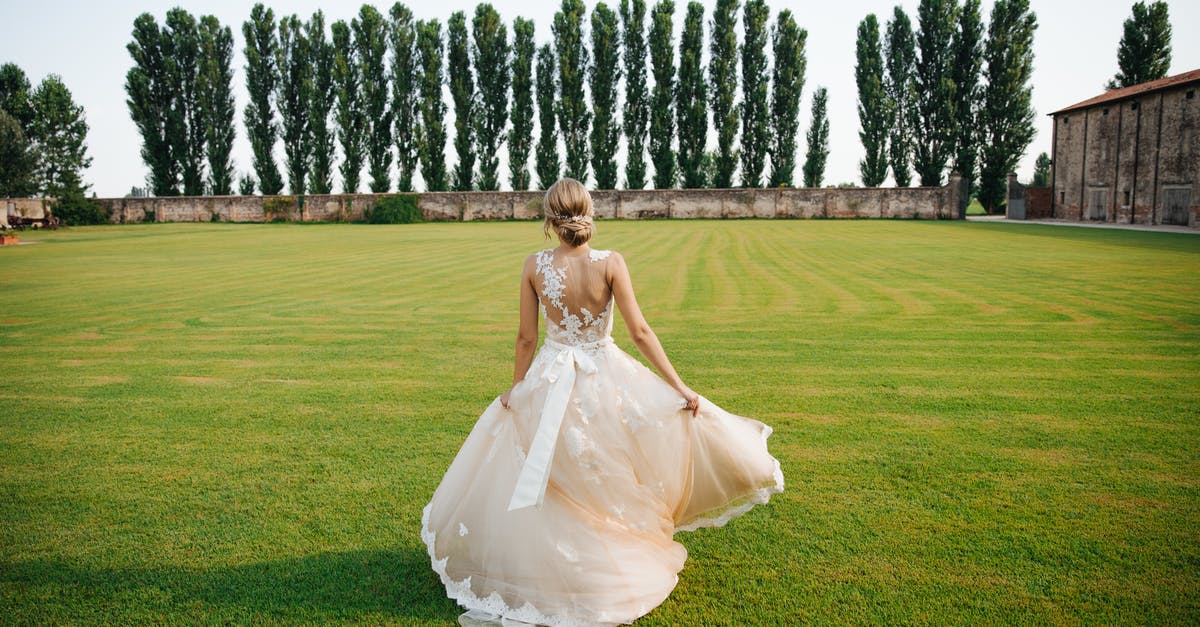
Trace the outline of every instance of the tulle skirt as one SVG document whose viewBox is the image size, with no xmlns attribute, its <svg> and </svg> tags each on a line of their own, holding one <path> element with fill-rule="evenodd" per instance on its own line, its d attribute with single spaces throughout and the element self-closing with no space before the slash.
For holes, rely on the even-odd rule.
<svg viewBox="0 0 1200 627">
<path fill-rule="evenodd" d="M 772 429 L 763 423 L 731 414 L 701 397 L 699 415 L 693 417 L 676 390 L 608 340 L 580 346 L 566 346 L 548 340 L 538 352 L 524 380 L 513 389 L 508 410 L 495 400 L 476 423 L 422 514 L 422 536 L 434 567 L 450 596 L 463 607 L 530 623 L 549 625 L 605 625 L 629 623 L 658 606 L 675 587 L 687 550 L 673 539 L 674 532 L 722 525 L 783 489 L 782 471 L 765 446 Z M 537 432 L 547 432 L 547 408 L 563 406 L 560 426 L 538 444 Z M 526 462 L 549 455 L 542 492 Z M 515 508 L 517 484 L 540 498 L 540 504 Z"/>
</svg>

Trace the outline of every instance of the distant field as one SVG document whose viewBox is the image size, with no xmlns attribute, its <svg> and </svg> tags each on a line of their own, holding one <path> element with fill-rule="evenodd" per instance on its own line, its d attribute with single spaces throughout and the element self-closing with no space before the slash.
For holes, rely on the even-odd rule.
<svg viewBox="0 0 1200 627">
<path fill-rule="evenodd" d="M 600 222 L 596 246 L 624 251 L 644 310 L 687 383 L 724 407 L 775 426 L 770 448 L 783 464 L 788 490 L 724 529 L 679 535 L 691 554 L 674 595 L 638 625 L 1200 623 L 1200 236 L 1030 225 L 878 220 Z M 80 228 L 22 236 L 38 244 L 0 249 L 0 621 L 7 623 L 254 623 L 343 621 L 368 624 L 451 625 L 459 612 L 443 595 L 419 538 L 419 513 L 479 413 L 510 381 L 520 261 L 545 243 L 535 223 L 468 223 L 397 226 L 173 224 Z M 634 350 L 618 324 L 617 343 Z"/>
</svg>

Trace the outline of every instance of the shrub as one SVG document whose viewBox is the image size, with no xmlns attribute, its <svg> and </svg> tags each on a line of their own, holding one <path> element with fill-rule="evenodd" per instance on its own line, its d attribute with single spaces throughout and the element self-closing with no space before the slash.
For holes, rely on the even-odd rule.
<svg viewBox="0 0 1200 627">
<path fill-rule="evenodd" d="M 290 221 L 294 219 L 293 213 L 298 209 L 297 200 L 295 196 L 270 196 L 263 199 L 263 210 L 265 219 L 270 222 L 279 222 Z"/>
<path fill-rule="evenodd" d="M 69 191 L 56 201 L 51 203 L 51 208 L 53 215 L 59 218 L 63 224 L 72 226 L 81 225 L 106 224 L 110 222 L 110 214 L 102 209 L 99 203 L 84 196 L 82 192 L 76 191 Z"/>
<path fill-rule="evenodd" d="M 402 194 L 381 198 L 366 210 L 364 217 L 365 221 L 372 224 L 405 224 L 423 222 L 423 214 L 418 205 L 418 194 Z"/>
</svg>

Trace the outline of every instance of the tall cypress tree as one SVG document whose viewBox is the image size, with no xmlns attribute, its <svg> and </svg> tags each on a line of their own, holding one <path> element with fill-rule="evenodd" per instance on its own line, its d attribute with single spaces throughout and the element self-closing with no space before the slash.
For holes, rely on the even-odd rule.
<svg viewBox="0 0 1200 627">
<path fill-rule="evenodd" d="M 498 151 L 505 138 L 505 130 L 508 121 L 509 85 L 510 81 L 509 64 L 510 49 L 507 39 L 507 29 L 491 4 L 483 3 L 477 6 L 472 24 L 473 36 L 472 56 L 479 89 L 478 105 L 473 118 L 474 126 L 475 150 L 479 160 L 479 190 L 496 191 L 500 184 Z"/>
<path fill-rule="evenodd" d="M 646 184 L 646 139 L 649 117 L 646 74 L 647 46 L 645 36 L 645 19 L 646 9 L 644 0 L 621 0 L 620 9 L 623 40 L 623 61 L 625 80 L 625 91 L 623 129 L 627 144 L 627 155 L 625 171 L 626 189 L 643 189 Z"/>
<path fill-rule="evenodd" d="M 739 119 L 736 103 L 737 73 L 737 37 L 735 28 L 737 19 L 738 0 L 717 0 L 711 24 L 711 31 L 709 67 L 709 84 L 713 123 L 717 132 L 718 144 L 711 185 L 716 188 L 732 188 L 733 174 L 739 157 L 735 145 Z"/>
<path fill-rule="evenodd" d="M 329 126 L 329 118 L 335 105 L 336 95 L 333 78 L 334 48 L 325 35 L 325 19 L 322 11 L 317 10 L 305 25 L 305 37 L 307 41 L 311 71 L 308 77 L 308 115 L 309 131 L 306 142 L 306 149 L 310 154 L 307 190 L 314 194 L 329 194 L 332 190 L 332 178 L 334 147 L 334 138 Z"/>
<path fill-rule="evenodd" d="M 452 186 L 455 191 L 468 191 L 474 188 L 475 147 L 472 135 L 474 110 L 476 97 L 470 64 L 468 34 L 465 15 L 461 10 L 452 14 L 447 23 L 447 68 L 455 119 L 454 123 L 455 133 L 454 145 L 458 159 L 453 171 Z"/>
<path fill-rule="evenodd" d="M 1051 169 L 1052 163 L 1050 157 L 1046 152 L 1041 152 L 1035 160 L 1035 165 L 1033 177 L 1030 183 L 1030 187 L 1049 187 L 1051 180 Z"/>
<path fill-rule="evenodd" d="M 417 107 L 416 91 L 417 87 L 417 71 L 415 57 L 416 34 L 412 11 L 401 2 L 397 2 L 391 7 L 390 42 L 392 53 L 392 113 L 399 174 L 398 190 L 402 192 L 413 192 L 412 178 L 417 166 L 417 152 L 415 128 Z"/>
<path fill-rule="evenodd" d="M 805 48 L 807 31 L 798 27 L 790 11 L 784 10 L 779 13 L 773 33 L 772 45 L 775 62 L 772 74 L 770 158 L 771 162 L 770 187 L 792 186 L 796 160 L 796 137 L 799 131 L 799 110 L 806 68 Z"/>
<path fill-rule="evenodd" d="M 618 85 L 621 74 L 619 63 L 619 51 L 620 41 L 617 15 L 601 1 L 594 7 L 591 19 L 592 61 L 589 74 L 589 82 L 594 120 L 591 132 L 591 142 L 592 166 L 595 172 L 597 189 L 613 189 L 617 188 L 618 170 L 616 159 L 620 129 L 616 114 L 618 99 Z"/>
<path fill-rule="evenodd" d="M 675 86 L 674 48 L 672 40 L 674 5 L 672 0 L 659 0 L 652 10 L 650 34 L 651 67 L 655 82 L 651 97 L 649 137 L 649 154 L 655 169 L 654 186 L 658 189 L 674 188 L 676 177 L 675 151 L 672 145 L 675 134 L 673 110 Z"/>
<path fill-rule="evenodd" d="M 532 135 L 534 122 L 533 97 L 533 68 L 535 49 L 535 29 L 533 21 L 518 17 L 513 22 L 513 53 L 510 67 L 512 90 L 512 110 L 511 115 L 512 127 L 508 135 L 509 179 L 513 190 L 520 191 L 529 189 L 531 183 L 528 163 L 532 145 Z"/>
<path fill-rule="evenodd" d="M 941 186 L 943 179 L 943 173 L 955 147 L 955 86 L 953 78 L 953 41 L 957 18 L 956 0 L 921 0 L 918 11 L 919 32 L 917 38 L 918 59 L 916 66 L 916 79 L 918 122 L 914 130 L 914 164 L 922 186 Z"/>
<path fill-rule="evenodd" d="M 358 192 L 364 160 L 364 139 L 365 125 L 360 86 L 362 81 L 358 55 L 353 42 L 351 27 L 344 21 L 338 20 L 331 28 L 334 56 L 333 70 L 332 74 L 337 105 L 334 115 L 337 128 L 337 138 L 342 150 L 343 160 L 339 167 L 343 193 L 353 194 Z"/>
<path fill-rule="evenodd" d="M 955 32 L 952 45 L 954 58 L 951 76 L 955 86 L 955 99 L 954 103 L 955 127 L 953 169 L 959 173 L 971 188 L 975 187 L 977 158 L 980 148 L 980 135 L 977 122 L 982 56 L 983 24 L 980 9 L 980 0 L 966 0 L 959 12 L 958 28 Z"/>
<path fill-rule="evenodd" d="M 742 99 L 741 106 L 742 138 L 741 147 L 742 187 L 761 187 L 769 139 L 767 61 L 766 50 L 769 9 L 764 0 L 747 0 L 743 12 L 744 35 L 741 50 Z"/>
<path fill-rule="evenodd" d="M 912 159 L 914 135 L 918 120 L 917 98 L 915 77 L 916 71 L 916 46 L 910 18 L 900 6 L 896 6 L 893 15 L 887 26 L 886 52 L 887 64 L 887 90 L 892 119 L 888 150 L 888 157 L 896 187 L 908 187 L 912 182 Z"/>
<path fill-rule="evenodd" d="M 869 14 L 859 23 L 857 33 L 855 74 L 858 91 L 858 104 L 857 109 L 860 122 L 859 136 L 866 155 L 859 165 L 860 176 L 865 187 L 877 187 L 886 179 L 888 169 L 887 152 L 887 141 L 889 130 L 893 124 L 891 107 L 884 85 L 884 72 L 878 20 L 874 14 Z"/>
<path fill-rule="evenodd" d="M 216 16 L 208 15 L 201 18 L 199 25 L 199 65 L 198 88 L 208 167 L 208 191 L 214 195 L 229 195 L 233 193 L 233 181 L 234 171 L 231 155 L 236 132 L 234 99 L 232 92 L 232 81 L 233 41 L 231 28 L 221 26 Z"/>
<path fill-rule="evenodd" d="M 247 64 L 245 70 L 249 100 L 245 110 L 244 120 L 253 153 L 253 166 L 258 182 L 260 192 L 265 195 L 276 195 L 282 190 L 283 182 L 273 152 L 279 130 L 274 117 L 273 99 L 278 73 L 275 63 L 277 46 L 276 29 L 273 11 L 259 2 L 252 8 L 250 20 L 244 23 L 243 31 Z"/>
<path fill-rule="evenodd" d="M 1118 61 L 1119 71 L 1107 85 L 1107 89 L 1116 89 L 1166 77 L 1171 64 L 1171 28 L 1167 3 L 1162 1 L 1151 2 L 1149 6 L 1140 1 L 1133 4 L 1131 17 L 1124 22 L 1123 33 L 1118 50 Z"/>
<path fill-rule="evenodd" d="M 445 156 L 446 133 L 444 122 L 446 107 L 442 94 L 443 75 L 442 64 L 444 47 L 438 20 L 417 21 L 417 55 L 420 68 L 420 97 L 418 107 L 420 115 L 420 123 L 417 141 L 420 168 L 426 191 L 445 191 L 447 187 Z"/>
<path fill-rule="evenodd" d="M 276 100 L 280 113 L 285 167 L 291 194 L 305 195 L 311 153 L 308 139 L 309 131 L 309 110 L 311 102 L 311 70 L 308 42 L 303 30 L 303 24 L 296 15 L 282 17 L 279 22 L 278 46 L 276 52 L 276 66 L 280 72 L 276 86 Z"/>
<path fill-rule="evenodd" d="M 389 106 L 389 85 L 386 76 L 385 61 L 388 45 L 387 24 L 382 14 L 370 4 L 364 4 L 360 9 L 358 16 L 352 23 L 355 47 L 358 54 L 360 83 L 370 189 L 374 193 L 386 193 L 391 187 L 390 172 L 392 157 L 392 113 Z"/>
<path fill-rule="evenodd" d="M 536 151 L 536 170 L 540 189 L 547 189 L 558 179 L 561 165 L 558 149 L 558 140 L 556 122 L 555 94 L 557 90 L 557 72 L 553 50 L 548 43 L 539 48 L 537 58 L 536 88 L 537 94 L 539 126 L 539 135 Z"/>
<path fill-rule="evenodd" d="M 174 105 L 168 126 L 173 151 L 180 162 L 184 194 L 192 197 L 204 194 L 204 124 L 199 99 L 199 36 L 195 18 L 185 10 L 177 7 L 168 11 L 166 18 L 167 32 L 173 41 L 173 52 L 167 65 L 173 69 Z"/>
<path fill-rule="evenodd" d="M 984 48 L 987 84 L 984 90 L 983 107 L 980 116 L 984 134 L 981 167 L 979 201 L 989 213 L 1000 213 L 1005 203 L 1007 174 L 1014 170 L 1034 136 L 1032 97 L 1033 43 L 1037 22 L 1027 0 L 997 0 L 992 12 L 987 41 Z"/>
<path fill-rule="evenodd" d="M 150 170 L 149 180 L 152 193 L 157 196 L 178 196 L 179 162 L 172 151 L 167 123 L 174 103 L 174 89 L 167 59 L 172 53 L 171 40 L 159 27 L 154 17 L 147 12 L 134 19 L 133 40 L 126 46 L 133 60 L 133 66 L 127 73 L 125 86 L 130 114 L 142 138 L 141 157 Z M 28 137 L 32 129 L 33 109 L 26 103 L 28 122 L 22 123 Z M 19 84 L 9 92 L 18 91 Z M 25 91 L 30 91 L 26 80 Z M 14 105 L 5 103 L 6 108 Z M 13 114 L 20 120 L 19 114 Z"/>
<path fill-rule="evenodd" d="M 807 144 L 806 158 L 803 167 L 804 187 L 820 187 L 822 183 L 829 150 L 829 123 L 827 115 L 827 90 L 822 86 L 814 92 L 812 107 L 812 116 L 810 128 L 806 136 Z"/>
<path fill-rule="evenodd" d="M 566 156 L 565 176 L 573 178 L 586 183 L 588 175 L 588 134 L 591 118 L 584 96 L 584 83 L 589 67 L 588 51 L 584 43 L 583 20 L 586 9 L 582 0 L 563 0 L 560 11 L 555 14 L 552 25 L 558 65 L 558 83 L 560 94 L 557 106 L 559 122 L 564 141 Z"/>
<path fill-rule="evenodd" d="M 703 49 L 703 4 L 693 1 L 688 4 L 683 30 L 681 34 L 676 106 L 678 137 L 678 162 L 684 188 L 704 188 L 707 183 L 703 166 L 708 128 L 706 86 L 701 65 L 701 57 Z"/>
</svg>

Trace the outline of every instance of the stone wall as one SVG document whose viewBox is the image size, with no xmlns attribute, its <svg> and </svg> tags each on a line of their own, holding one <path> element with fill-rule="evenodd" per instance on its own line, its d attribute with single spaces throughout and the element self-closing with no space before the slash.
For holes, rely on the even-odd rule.
<svg viewBox="0 0 1200 627">
<path fill-rule="evenodd" d="M 39 198 L 5 198 L 0 200 L 0 225 L 9 225 L 10 222 L 8 218 L 10 215 L 28 218 L 40 219 L 45 217 L 43 200 Z"/>
<path fill-rule="evenodd" d="M 722 189 L 611 191 L 592 191 L 596 215 L 603 219 L 704 218 L 887 218 L 958 219 L 965 208 L 965 193 L 959 176 L 953 175 L 948 186 L 931 188 Z M 360 221 L 376 199 L 389 195 L 356 194 L 352 195 L 308 195 L 302 199 L 292 196 L 151 197 L 98 199 L 114 223 L 231 221 L 236 222 L 265 222 L 275 215 L 301 221 Z M 529 220 L 541 218 L 543 192 L 442 192 L 418 194 L 418 204 L 426 221 Z"/>
</svg>

